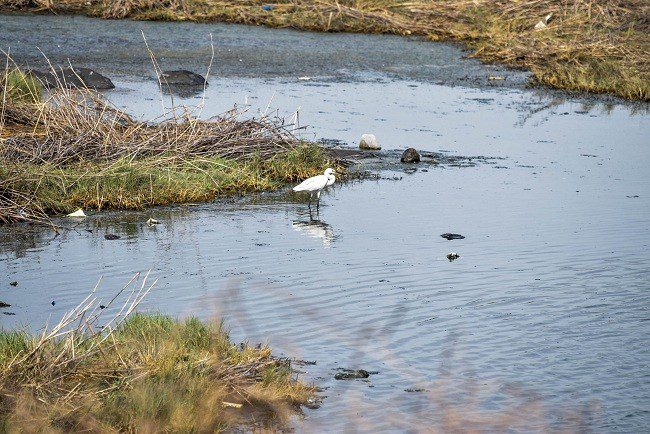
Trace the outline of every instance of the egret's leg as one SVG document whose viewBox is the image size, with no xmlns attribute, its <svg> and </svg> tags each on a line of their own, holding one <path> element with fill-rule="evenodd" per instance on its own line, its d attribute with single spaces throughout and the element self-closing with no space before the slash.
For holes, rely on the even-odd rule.
<svg viewBox="0 0 650 434">
<path fill-rule="evenodd" d="M 319 190 L 317 193 L 317 212 L 318 214 L 319 207 L 320 195 L 321 191 Z"/>
<path fill-rule="evenodd" d="M 309 196 L 308 207 L 311 212 L 311 204 L 312 198 L 312 194 L 310 191 Z"/>
</svg>

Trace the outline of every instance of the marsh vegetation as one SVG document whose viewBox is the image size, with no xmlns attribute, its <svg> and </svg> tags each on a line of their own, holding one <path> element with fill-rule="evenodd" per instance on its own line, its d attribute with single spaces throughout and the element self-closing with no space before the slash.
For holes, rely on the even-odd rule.
<svg viewBox="0 0 650 434">
<path fill-rule="evenodd" d="M 48 1 L 0 0 L 0 9 L 63 13 L 78 13 L 110 19 L 130 18 L 140 20 L 212 22 L 216 21 L 293 28 L 312 31 L 380 33 L 421 36 L 431 40 L 460 41 L 473 51 L 472 55 L 489 62 L 496 62 L 531 70 L 535 82 L 563 89 L 613 94 L 624 98 L 646 100 L 650 99 L 648 3 L 641 0 L 570 0 L 477 1 L 471 0 L 416 1 L 394 0 L 282 0 L 270 4 L 258 0 L 236 1 L 231 0 L 217 1 L 199 0 L 177 1 L 145 0 L 60 0 Z M 542 27 L 536 25 L 541 21 L 546 22 Z"/>
</svg>

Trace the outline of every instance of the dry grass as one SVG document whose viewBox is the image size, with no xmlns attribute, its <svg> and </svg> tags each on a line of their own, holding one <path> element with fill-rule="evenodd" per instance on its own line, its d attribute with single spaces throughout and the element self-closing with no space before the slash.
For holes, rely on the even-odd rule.
<svg viewBox="0 0 650 434">
<path fill-rule="evenodd" d="M 629 99 L 650 100 L 650 4 L 643 0 L 429 0 L 280 0 L 272 3 L 273 9 L 269 11 L 261 7 L 268 2 L 249 0 L 238 1 L 182 0 L 46 0 L 0 0 L 0 8 L 62 12 L 76 12 L 106 18 L 127 18 L 153 20 L 212 22 L 217 21 L 295 28 L 314 31 L 383 33 L 406 35 L 420 35 L 433 40 L 461 41 L 474 51 L 474 55 L 488 62 L 498 62 L 531 70 L 536 82 L 564 89 L 614 94 Z M 552 12 L 553 16 L 544 30 L 535 30 L 536 23 Z"/>
<path fill-rule="evenodd" d="M 265 117 L 254 119 L 242 117 L 240 112 L 232 111 L 208 120 L 200 120 L 186 110 L 181 113 L 175 110 L 162 119 L 150 122 L 136 121 L 91 91 L 59 88 L 46 95 L 43 101 L 26 103 L 16 100 L 6 100 L 0 109 L 0 222 L 20 221 L 48 221 L 47 216 L 76 209 L 141 209 L 148 206 L 213 200 L 218 195 L 265 190 L 321 172 L 330 163 L 318 146 L 299 141 L 293 134 L 292 126 L 280 119 Z"/>
<path fill-rule="evenodd" d="M 75 308 L 63 316 L 59 323 L 35 336 L 21 331 L 0 331 L 0 425 L 4 432 L 99 432 L 136 431 L 211 432 L 222 431 L 235 424 L 248 423 L 252 415 L 273 420 L 276 426 L 284 424 L 298 406 L 314 394 L 314 390 L 297 382 L 288 360 L 273 358 L 269 348 L 231 344 L 220 323 L 206 324 L 194 318 L 179 321 L 163 315 L 135 313 L 135 309 L 155 284 L 148 284 L 146 276 L 139 283 L 137 274 L 103 309 L 95 290 Z"/>
</svg>

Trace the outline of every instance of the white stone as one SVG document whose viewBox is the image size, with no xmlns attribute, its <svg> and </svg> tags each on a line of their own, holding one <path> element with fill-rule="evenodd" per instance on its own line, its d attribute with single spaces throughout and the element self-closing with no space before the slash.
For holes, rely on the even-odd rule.
<svg viewBox="0 0 650 434">
<path fill-rule="evenodd" d="M 359 149 L 379 150 L 382 148 L 381 147 L 378 143 L 376 137 L 372 134 L 363 134 L 361 137 L 359 145 Z"/>
<path fill-rule="evenodd" d="M 78 210 L 74 212 L 67 215 L 69 217 L 86 217 L 86 215 L 82 209 L 78 209 Z"/>
</svg>

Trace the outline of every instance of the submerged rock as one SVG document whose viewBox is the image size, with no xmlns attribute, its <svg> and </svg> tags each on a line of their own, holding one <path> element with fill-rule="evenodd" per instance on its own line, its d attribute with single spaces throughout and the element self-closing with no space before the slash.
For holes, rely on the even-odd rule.
<svg viewBox="0 0 650 434">
<path fill-rule="evenodd" d="M 361 379 L 367 378 L 373 374 L 379 373 L 375 371 L 367 371 L 363 369 L 354 370 L 346 369 L 341 368 L 338 373 L 336 373 L 334 378 L 337 380 Z"/>
<path fill-rule="evenodd" d="M 380 150 L 381 148 L 376 138 L 373 134 L 363 134 L 360 139 L 359 148 L 361 149 L 376 150 Z"/>
<path fill-rule="evenodd" d="M 162 83 L 171 85 L 176 86 L 202 86 L 206 83 L 206 79 L 202 76 L 193 72 L 186 70 L 172 70 L 168 71 L 163 71 L 159 78 Z"/>
<path fill-rule="evenodd" d="M 401 157 L 401 162 L 404 163 L 417 163 L 421 161 L 420 155 L 416 149 L 412 148 L 407 148 L 403 153 Z"/>
<path fill-rule="evenodd" d="M 115 240 L 120 239 L 120 236 L 114 234 L 106 233 L 104 236 L 105 239 L 108 240 Z"/>
<path fill-rule="evenodd" d="M 460 239 L 464 239 L 466 237 L 464 236 L 459 234 L 451 233 L 445 233 L 440 236 L 448 240 Z"/>
<path fill-rule="evenodd" d="M 89 68 L 77 67 L 56 68 L 56 73 L 52 72 L 44 72 L 33 70 L 28 72 L 40 81 L 45 87 L 52 88 L 60 85 L 66 88 L 86 88 L 100 90 L 113 89 L 115 87 L 111 80 L 103 75 Z"/>
</svg>

